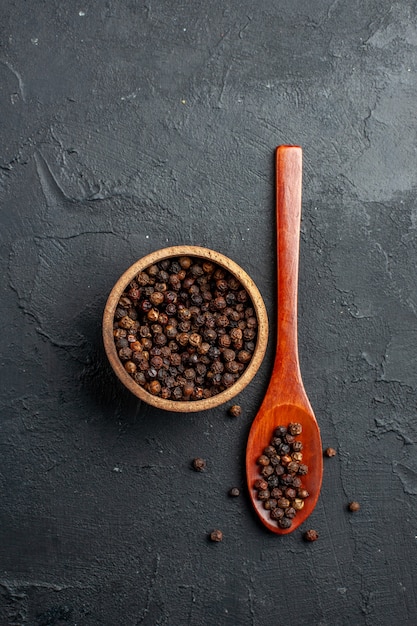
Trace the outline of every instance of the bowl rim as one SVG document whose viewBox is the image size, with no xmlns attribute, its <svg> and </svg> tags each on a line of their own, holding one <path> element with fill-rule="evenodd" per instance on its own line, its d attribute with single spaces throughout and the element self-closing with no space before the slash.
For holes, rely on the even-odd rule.
<svg viewBox="0 0 417 626">
<path fill-rule="evenodd" d="M 179 245 L 159 249 L 142 257 L 130 266 L 115 283 L 107 299 L 104 310 L 102 324 L 103 341 L 106 354 L 113 371 L 126 388 L 130 390 L 134 395 L 148 404 L 167 411 L 176 412 L 198 412 L 216 407 L 229 401 L 244 389 L 256 374 L 264 358 L 268 341 L 269 329 L 267 312 L 261 293 L 252 279 L 235 261 L 212 249 L 199 246 Z M 113 332 L 114 314 L 121 295 L 131 280 L 142 270 L 165 259 L 182 256 L 188 256 L 212 261 L 228 270 L 243 286 L 248 293 L 252 302 L 258 322 L 257 342 L 252 358 L 244 372 L 232 386 L 212 397 L 199 400 L 179 401 L 161 398 L 153 395 L 134 381 L 124 368 L 117 353 Z"/>
</svg>

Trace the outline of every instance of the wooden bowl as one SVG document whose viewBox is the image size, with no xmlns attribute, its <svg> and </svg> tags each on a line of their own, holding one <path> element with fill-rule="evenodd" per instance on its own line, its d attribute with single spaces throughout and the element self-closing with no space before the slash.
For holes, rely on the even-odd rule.
<svg viewBox="0 0 417 626">
<path fill-rule="evenodd" d="M 206 248 L 193 246 L 174 246 L 158 250 L 140 259 L 127 269 L 116 283 L 111 291 L 106 304 L 103 317 L 103 338 L 105 350 L 112 369 L 123 384 L 136 396 L 147 403 L 161 409 L 176 412 L 196 412 L 213 408 L 228 401 L 242 391 L 255 375 L 261 364 L 265 354 L 268 338 L 268 321 L 267 314 L 261 294 L 253 281 L 243 269 L 229 258 L 215 251 Z M 256 345 L 251 360 L 242 374 L 232 386 L 212 397 L 189 401 L 166 399 L 153 395 L 135 381 L 126 371 L 118 355 L 114 340 L 113 327 L 115 312 L 120 298 L 127 286 L 139 272 L 165 259 L 186 256 L 210 261 L 230 272 L 241 284 L 250 297 L 257 318 L 258 326 Z"/>
</svg>

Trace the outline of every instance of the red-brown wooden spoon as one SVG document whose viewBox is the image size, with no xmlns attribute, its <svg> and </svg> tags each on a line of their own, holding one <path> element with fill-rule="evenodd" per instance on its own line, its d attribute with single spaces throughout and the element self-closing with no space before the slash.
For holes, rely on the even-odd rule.
<svg viewBox="0 0 417 626">
<path fill-rule="evenodd" d="M 297 305 L 299 238 L 301 213 L 302 151 L 299 146 L 279 146 L 276 152 L 276 206 L 278 265 L 278 300 L 277 345 L 273 371 L 265 397 L 251 427 L 246 452 L 246 469 L 249 493 L 257 514 L 268 529 L 277 534 L 287 534 L 293 531 L 306 520 L 314 508 L 319 496 L 323 473 L 322 446 L 319 428 L 302 382 L 299 364 L 297 333 Z M 286 426 L 293 421 L 302 424 L 302 433 L 296 438 L 303 443 L 303 456 L 302 463 L 307 465 L 309 469 L 308 474 L 300 477 L 310 496 L 305 499 L 304 508 L 297 512 L 290 528 L 282 530 L 270 516 L 270 511 L 264 509 L 263 502 L 257 499 L 257 493 L 254 487 L 255 480 L 260 477 L 257 461 L 265 447 L 269 445 L 275 428 L 281 425 Z"/>
</svg>

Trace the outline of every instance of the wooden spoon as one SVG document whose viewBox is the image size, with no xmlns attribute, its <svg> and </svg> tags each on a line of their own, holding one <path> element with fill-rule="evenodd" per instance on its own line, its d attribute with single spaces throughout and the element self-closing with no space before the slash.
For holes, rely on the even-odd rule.
<svg viewBox="0 0 417 626">
<path fill-rule="evenodd" d="M 268 529 L 277 534 L 286 534 L 293 531 L 306 520 L 313 510 L 319 497 L 323 471 L 321 438 L 318 425 L 303 385 L 299 364 L 297 334 L 297 301 L 299 238 L 301 211 L 302 162 L 302 149 L 297 146 L 279 146 L 276 152 L 276 206 L 278 265 L 278 299 L 277 344 L 273 371 L 265 397 L 251 427 L 246 452 L 246 467 L 248 486 L 251 499 L 259 518 Z M 258 499 L 254 484 L 255 480 L 260 477 L 260 467 L 257 462 L 265 447 L 269 445 L 275 428 L 281 425 L 286 426 L 293 421 L 302 425 L 302 433 L 296 438 L 303 443 L 303 456 L 302 463 L 308 466 L 308 474 L 301 477 L 303 486 L 310 494 L 304 501 L 304 507 L 297 512 L 290 528 L 286 529 L 280 528 L 274 520 L 270 518 L 270 510 L 265 510 L 263 502 Z"/>
</svg>

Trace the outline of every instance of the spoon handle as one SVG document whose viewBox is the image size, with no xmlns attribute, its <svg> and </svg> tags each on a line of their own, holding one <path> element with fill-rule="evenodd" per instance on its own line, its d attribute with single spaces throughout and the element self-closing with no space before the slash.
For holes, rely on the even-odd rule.
<svg viewBox="0 0 417 626">
<path fill-rule="evenodd" d="M 279 376 L 289 382 L 302 387 L 302 383 L 298 353 L 297 324 L 298 263 L 299 253 L 299 240 L 301 213 L 302 163 L 302 147 L 282 145 L 276 149 L 276 211 L 277 233 L 278 283 L 278 315 L 277 326 L 278 342 L 274 370 L 278 372 Z"/>
</svg>

